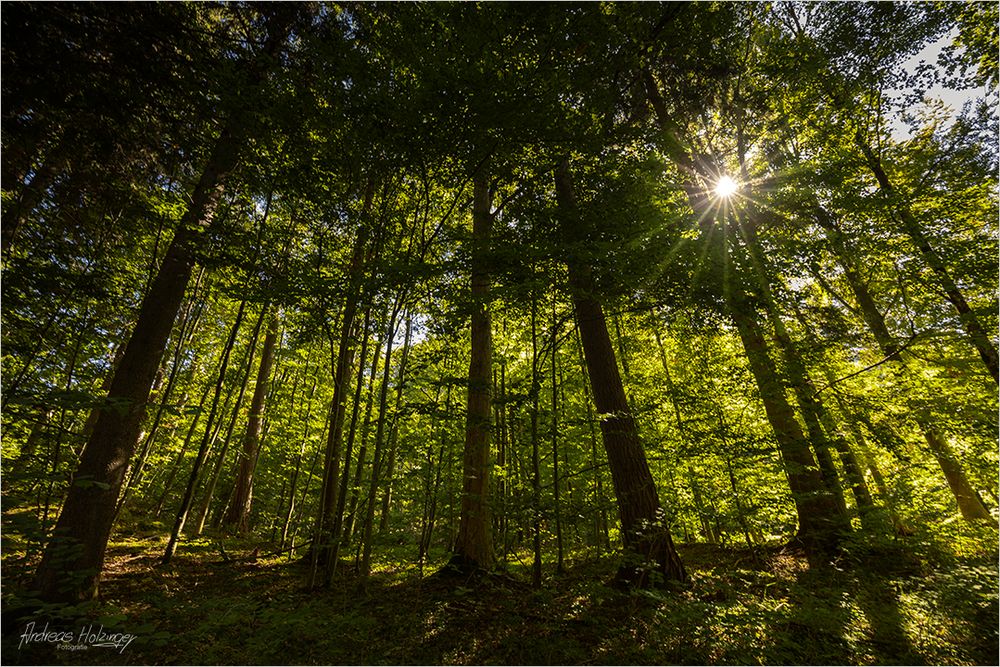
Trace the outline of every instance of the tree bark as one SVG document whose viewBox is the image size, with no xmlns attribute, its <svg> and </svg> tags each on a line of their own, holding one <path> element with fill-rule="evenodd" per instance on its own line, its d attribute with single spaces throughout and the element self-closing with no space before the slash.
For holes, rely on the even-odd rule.
<svg viewBox="0 0 1000 667">
<path fill-rule="evenodd" d="M 74 602 L 91 598 L 96 595 L 101 569 L 125 472 L 136 446 L 151 387 L 192 272 L 196 249 L 200 243 L 200 231 L 211 224 L 228 175 L 235 168 L 240 142 L 239 133 L 228 127 L 222 131 L 194 192 L 191 204 L 185 213 L 164 258 L 157 276 L 142 303 L 137 322 L 109 389 L 106 408 L 102 409 L 81 458 L 60 517 L 36 574 L 34 586 L 46 600 Z"/>
<path fill-rule="evenodd" d="M 489 171 L 484 163 L 473 177 L 473 224 L 471 248 L 471 295 L 473 306 L 471 321 L 471 354 L 468 378 L 466 433 L 463 457 L 463 473 L 462 496 L 459 532 L 449 566 L 463 572 L 491 569 L 494 562 L 489 484 L 489 463 L 491 432 L 492 357 L 489 254 L 491 245 L 492 207 L 489 189 Z"/>
<path fill-rule="evenodd" d="M 244 117 L 235 116 L 226 123 L 215 143 L 155 279 L 143 299 L 136 324 L 108 392 L 107 407 L 102 409 L 81 458 L 60 516 L 35 576 L 32 588 L 39 591 L 43 600 L 73 602 L 92 598 L 96 595 L 105 553 L 126 468 L 135 450 L 151 387 L 192 272 L 203 231 L 211 225 L 228 178 L 237 164 L 247 128 Z M 272 12 L 267 43 L 261 53 L 251 64 L 248 90 L 253 90 L 264 77 L 273 55 L 285 41 L 297 12 L 284 10 Z"/>
<path fill-rule="evenodd" d="M 367 503 L 363 525 L 362 546 L 362 555 L 360 569 L 361 576 L 366 579 L 370 576 L 371 566 L 372 536 L 376 501 L 381 472 L 384 444 L 384 432 L 387 414 L 387 404 L 392 350 L 397 330 L 397 320 L 402 304 L 402 295 L 398 295 L 389 318 L 386 332 L 385 357 L 382 379 L 379 395 L 379 411 L 376 423 L 376 430 L 371 473 L 367 494 Z"/>
<path fill-rule="evenodd" d="M 361 296 L 365 253 L 372 226 L 369 220 L 374 194 L 374 183 L 369 181 L 365 190 L 359 226 L 347 272 L 348 288 L 342 315 L 339 344 L 334 371 L 334 393 L 332 401 L 332 414 L 325 452 L 323 484 L 321 493 L 322 503 L 318 519 L 317 542 L 313 545 L 318 555 L 318 562 L 325 567 L 324 585 L 328 585 L 333 574 L 336 542 L 338 537 L 335 533 L 339 486 L 340 454 L 347 401 L 350 391 L 355 349 L 354 340 L 357 335 L 357 312 Z"/>
<path fill-rule="evenodd" d="M 383 493 L 379 529 L 379 534 L 383 535 L 387 531 L 397 456 L 399 417 L 402 406 L 403 392 L 406 369 L 412 337 L 412 317 L 408 315 L 406 321 L 403 347 L 397 377 L 395 403 L 389 437 L 390 447 L 387 455 L 386 472 L 384 479 L 385 487 Z"/>
<path fill-rule="evenodd" d="M 825 418 L 825 409 L 819 400 L 804 361 L 782 320 L 771 286 L 771 273 L 756 232 L 755 221 L 748 221 L 742 213 L 737 213 L 736 218 L 739 229 L 745 243 L 757 284 L 757 292 L 774 331 L 775 337 L 785 362 L 785 370 L 799 406 L 809 440 L 812 445 L 824 484 L 844 518 L 844 530 L 850 529 L 847 520 L 847 507 L 837 470 L 832 457 L 830 440 L 822 425 Z"/>
<path fill-rule="evenodd" d="M 238 470 L 234 485 L 232 500 L 222 522 L 224 526 L 239 533 L 246 533 L 249 529 L 249 518 L 252 505 L 254 472 L 259 451 L 262 420 L 266 405 L 269 382 L 276 349 L 279 316 L 276 312 L 272 317 L 263 344 L 260 363 L 249 413 Z"/>
<path fill-rule="evenodd" d="M 283 551 L 286 545 L 293 514 L 296 508 L 295 497 L 303 458 L 307 442 L 313 400 L 318 382 L 317 378 L 314 374 L 306 403 L 306 411 L 303 420 L 305 426 L 294 470 L 289 483 L 290 489 L 289 503 L 283 521 L 279 549 Z"/>
<path fill-rule="evenodd" d="M 596 298 L 591 268 L 576 258 L 569 260 L 569 282 L 579 327 L 586 363 L 617 499 L 624 545 L 636 562 L 622 564 L 617 578 L 624 583 L 642 587 L 652 584 L 650 572 L 658 572 L 663 578 L 684 581 L 687 575 L 666 527 L 655 484 L 650 471 L 626 397 L 602 307 Z M 564 160 L 556 169 L 556 190 L 559 209 L 566 229 L 578 233 L 581 222 L 574 195 L 568 161 Z"/>
<path fill-rule="evenodd" d="M 552 308 L 552 328 L 550 334 L 551 356 L 551 363 L 550 367 L 552 387 L 551 418 L 551 435 L 553 470 L 553 496 L 557 551 L 557 574 L 564 574 L 564 560 L 563 547 L 562 522 L 560 502 L 560 474 L 559 467 L 558 434 L 559 419 L 558 408 L 559 404 L 558 400 L 557 361 L 558 344 L 555 293 L 553 293 Z"/>
<path fill-rule="evenodd" d="M 783 385 L 774 374 L 774 364 L 761 331 L 745 300 L 731 294 L 729 309 L 741 339 L 769 421 L 778 444 L 799 522 L 797 538 L 804 546 L 812 561 L 816 562 L 838 549 L 844 522 L 844 516 L 824 485 L 820 473 L 806 439 L 787 400 Z"/>
<path fill-rule="evenodd" d="M 235 424 L 239 416 L 255 356 L 261 328 L 266 315 L 266 309 L 262 308 L 254 326 L 242 365 L 243 370 L 238 379 L 239 390 L 236 396 L 222 440 L 222 446 L 216 458 L 212 473 L 202 496 L 194 533 L 201 536 L 209 514 L 217 485 L 225 465 L 226 456 L 232 441 Z M 223 422 L 221 418 L 214 431 L 208 449 L 209 453 L 217 442 L 222 429 Z M 223 410 L 224 415 L 228 409 L 230 396 L 227 397 Z M 218 527 L 221 516 L 217 511 L 214 527 Z"/>
</svg>

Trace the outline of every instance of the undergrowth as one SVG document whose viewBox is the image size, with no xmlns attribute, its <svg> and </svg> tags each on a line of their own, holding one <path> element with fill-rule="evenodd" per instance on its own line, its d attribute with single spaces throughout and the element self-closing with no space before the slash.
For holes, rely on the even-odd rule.
<svg viewBox="0 0 1000 667">
<path fill-rule="evenodd" d="M 572 554 L 566 574 L 547 578 L 540 590 L 531 590 L 529 572 L 515 559 L 503 572 L 466 581 L 432 576 L 433 566 L 420 571 L 401 551 L 378 563 L 367 583 L 354 574 L 352 562 L 344 561 L 329 590 L 305 591 L 306 567 L 302 561 L 268 554 L 262 544 L 206 538 L 189 543 L 169 568 L 157 565 L 163 538 L 138 534 L 112 543 L 100 602 L 67 611 L 49 625 L 76 629 L 92 622 L 136 637 L 124 650 L 97 648 L 68 651 L 37 643 L 19 647 L 24 622 L 3 638 L 5 664 L 885 664 L 995 664 L 998 642 L 996 532 L 961 527 L 948 534 L 851 544 L 837 562 L 810 571 L 802 554 L 778 548 L 739 549 L 700 544 L 679 546 L 692 579 L 687 586 L 666 590 L 623 592 L 611 586 L 616 560 L 583 551 Z"/>
</svg>

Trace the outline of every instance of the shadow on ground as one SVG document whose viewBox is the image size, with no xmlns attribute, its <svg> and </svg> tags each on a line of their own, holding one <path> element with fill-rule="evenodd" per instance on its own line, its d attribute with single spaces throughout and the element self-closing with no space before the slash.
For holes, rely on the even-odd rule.
<svg viewBox="0 0 1000 667">
<path fill-rule="evenodd" d="M 125 650 L 92 647 L 73 651 L 37 643 L 19 647 L 18 635 L 4 637 L 3 658 L 6 664 L 853 664 L 990 664 L 997 652 L 996 564 L 968 563 L 944 574 L 896 553 L 866 553 L 849 561 L 810 571 L 801 554 L 773 549 L 754 553 L 704 544 L 680 547 L 693 579 L 687 587 L 629 594 L 606 586 L 616 569 L 613 559 L 597 558 L 575 560 L 565 575 L 548 579 L 540 591 L 531 590 L 519 569 L 473 581 L 418 575 L 415 569 L 387 565 L 365 584 L 345 565 L 329 590 L 305 592 L 306 571 L 302 563 L 253 559 L 249 549 L 230 551 L 231 559 L 222 561 L 209 543 L 188 551 L 167 568 L 157 566 L 157 551 L 135 545 L 113 548 L 101 603 L 88 611 L 88 623 L 103 623 L 109 632 L 127 632 L 138 636 Z M 966 594 L 976 585 L 986 587 L 978 597 Z"/>
</svg>

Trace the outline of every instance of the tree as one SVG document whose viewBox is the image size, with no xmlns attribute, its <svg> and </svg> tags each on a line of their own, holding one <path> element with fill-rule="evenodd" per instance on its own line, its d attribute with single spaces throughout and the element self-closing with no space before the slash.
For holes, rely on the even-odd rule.
<svg viewBox="0 0 1000 667">
<path fill-rule="evenodd" d="M 243 140 L 250 128 L 248 119 L 232 116 L 219 134 L 184 215 L 141 307 L 136 324 L 108 392 L 107 407 L 102 409 L 81 459 L 51 540 L 36 574 L 35 586 L 47 600 L 78 600 L 93 597 L 96 593 L 100 570 L 114 517 L 114 511 L 127 466 L 136 445 L 152 383 L 193 269 L 201 232 L 212 223 L 227 180 L 237 163 Z M 261 55 L 253 61 L 250 90 L 262 79 L 271 58 L 283 46 L 296 14 L 286 9 L 274 12 Z"/>
<path fill-rule="evenodd" d="M 601 418 L 600 425 L 614 484 L 625 547 L 638 562 L 624 563 L 619 571 L 618 578 L 628 584 L 643 587 L 654 583 L 650 574 L 655 571 L 665 579 L 684 581 L 687 575 L 663 521 L 657 490 L 646 460 L 621 380 L 603 311 L 595 293 L 592 268 L 576 259 L 569 262 L 569 280 L 595 405 Z M 556 170 L 556 189 L 565 233 L 572 235 L 572 230 L 581 228 L 568 160 L 563 160 Z"/>
</svg>

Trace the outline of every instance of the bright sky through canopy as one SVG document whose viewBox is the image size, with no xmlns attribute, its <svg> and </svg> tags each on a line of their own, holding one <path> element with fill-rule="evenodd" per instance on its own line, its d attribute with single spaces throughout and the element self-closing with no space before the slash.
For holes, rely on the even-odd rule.
<svg viewBox="0 0 1000 667">
<path fill-rule="evenodd" d="M 730 196 L 738 190 L 738 185 L 736 181 L 727 175 L 723 175 L 717 182 L 714 191 L 717 196 L 725 198 Z"/>
</svg>

